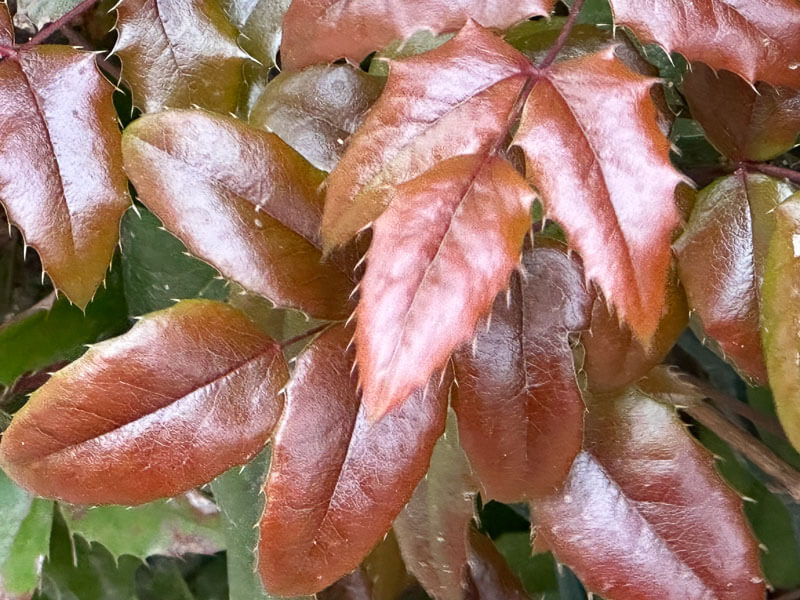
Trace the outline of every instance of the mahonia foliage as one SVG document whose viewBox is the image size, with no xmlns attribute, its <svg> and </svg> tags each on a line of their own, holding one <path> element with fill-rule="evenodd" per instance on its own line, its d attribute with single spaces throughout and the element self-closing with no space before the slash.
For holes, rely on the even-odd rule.
<svg viewBox="0 0 800 600">
<path fill-rule="evenodd" d="M 3 370 L 20 402 L 0 441 L 3 493 L 18 505 L 9 549 L 0 545 L 0 597 L 23 598 L 35 588 L 48 542 L 54 499 L 68 527 L 91 542 L 103 536 L 103 512 L 85 520 L 82 506 L 146 504 L 142 514 L 162 516 L 164 498 L 188 498 L 207 483 L 226 520 L 224 542 L 172 508 L 168 528 L 182 518 L 204 539 L 178 548 L 213 553 L 227 543 L 233 597 L 397 598 L 417 584 L 436 600 L 528 598 L 525 586 L 481 523 L 481 507 L 491 501 L 512 504 L 531 521 L 533 552 L 548 552 L 574 572 L 587 590 L 612 600 L 651 598 L 757 600 L 767 594 L 758 543 L 736 493 L 676 414 L 676 405 L 728 441 L 750 439 L 740 451 L 759 466 L 781 460 L 722 416 L 711 421 L 739 431 L 728 436 L 690 410 L 718 389 L 694 387 L 659 363 L 683 364 L 684 345 L 671 352 L 687 325 L 749 383 L 770 387 L 786 438 L 800 450 L 800 173 L 785 167 L 800 130 L 800 4 L 792 0 L 608 0 L 613 22 L 599 22 L 581 1 L 372 0 L 121 0 L 114 10 L 119 78 L 109 82 L 92 51 L 42 41 L 94 3 L 87 1 L 29 42 L 19 43 L 7 6 L 0 4 L 0 199 L 8 221 L 37 253 L 64 311 L 70 302 L 86 313 L 52 357 L 53 375 Z M 144 305 L 148 313 L 106 327 L 92 311 L 112 292 L 101 289 L 121 243 L 123 311 Z M 48 338 L 41 305 L 0 326 L 0 341 Z M 688 117 L 703 134 L 707 162 L 676 153 Z M 174 547 L 151 538 L 112 545 L 115 554 L 163 552 Z M 11 561 L 17 539 L 27 530 L 48 532 L 23 560 Z M 174 253 L 174 269 L 157 270 Z"/>
</svg>

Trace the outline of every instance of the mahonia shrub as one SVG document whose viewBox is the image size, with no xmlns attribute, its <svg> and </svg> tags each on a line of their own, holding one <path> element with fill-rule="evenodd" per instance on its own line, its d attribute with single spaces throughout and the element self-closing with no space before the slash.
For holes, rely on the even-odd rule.
<svg viewBox="0 0 800 600">
<path fill-rule="evenodd" d="M 796 0 L 394 0 L 121 0 L 117 5 L 91 0 L 21 0 L 0 6 L 0 197 L 11 237 L 2 242 L 1 281 L 0 599 L 204 598 L 487 599 L 504 598 L 738 600 L 797 597 L 800 578 L 800 251 L 800 3 Z"/>
</svg>

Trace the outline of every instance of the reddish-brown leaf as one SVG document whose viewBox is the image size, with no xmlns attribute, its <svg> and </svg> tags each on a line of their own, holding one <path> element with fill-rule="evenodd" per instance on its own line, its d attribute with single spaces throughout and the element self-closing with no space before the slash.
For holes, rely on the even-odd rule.
<svg viewBox="0 0 800 600">
<path fill-rule="evenodd" d="M 9 12 L 8 7 L 4 2 L 0 6 L 0 45 L 4 45 L 9 47 L 13 45 L 14 41 L 14 30 L 12 20 Z"/>
<path fill-rule="evenodd" d="M 695 63 L 683 78 L 683 91 L 693 117 L 701 124 L 708 139 L 722 154 L 736 161 L 765 161 L 780 155 L 793 147 L 800 131 L 800 92 L 784 87 L 773 87 L 761 82 L 753 87 L 738 76 L 728 71 L 715 72 L 702 63 Z"/>
<path fill-rule="evenodd" d="M 568 333 L 588 328 L 592 301 L 584 286 L 582 272 L 576 260 L 570 259 L 563 248 L 549 243 L 546 247 L 527 248 L 523 256 L 524 276 L 516 272 L 512 277 L 509 291 L 495 299 L 489 330 L 481 328 L 471 348 L 465 347 L 455 355 L 457 394 L 454 404 L 457 413 L 462 444 L 479 478 L 485 499 L 514 502 L 552 493 L 565 479 L 582 444 L 584 405 L 576 378 Z"/>
<path fill-rule="evenodd" d="M 93 54 L 62 46 L 39 46 L 0 61 L 0 201 L 5 206 L 9 221 L 20 228 L 27 243 L 38 251 L 44 269 L 57 287 L 74 303 L 82 308 L 86 306 L 103 280 L 118 241 L 120 219 L 130 203 L 119 147 L 120 134 L 112 101 L 113 88 L 97 70 Z"/>
<path fill-rule="evenodd" d="M 373 0 L 293 0 L 285 17 L 281 57 L 284 68 L 296 70 L 315 63 L 328 63 L 340 58 L 345 58 L 356 64 L 372 51 L 386 48 L 392 41 L 409 39 L 416 31 L 427 30 L 436 34 L 457 31 L 471 18 L 487 28 L 503 30 L 534 15 L 549 15 L 555 4 L 555 0 L 524 0 L 513 2 L 502 0 L 459 0 L 455 2 L 440 0 L 415 0 L 401 4 L 384 0 L 377 2 Z"/>
<path fill-rule="evenodd" d="M 368 419 L 356 392 L 355 375 L 351 375 L 352 357 L 345 352 L 350 334 L 343 326 L 334 326 L 319 337 L 299 356 L 287 393 L 286 407 L 274 439 L 271 470 L 265 489 L 267 504 L 260 526 L 259 569 L 266 588 L 272 593 L 290 596 L 317 592 L 355 568 L 369 551 L 391 527 L 391 522 L 407 502 L 427 469 L 435 442 L 444 430 L 448 381 L 435 392 L 433 385 L 416 393 L 396 411 L 375 424 Z"/>
<path fill-rule="evenodd" d="M 564 488 L 555 495 L 535 502 L 532 507 L 537 545 L 551 548 L 557 558 L 573 569 L 589 590 L 617 600 L 713 598 L 720 600 L 764 600 L 765 585 L 759 569 L 758 545 L 750 532 L 738 498 L 715 471 L 711 455 L 691 438 L 671 408 L 653 401 L 635 387 L 615 396 L 596 397 L 591 403 L 586 426 L 585 450 L 578 456 Z"/>
<path fill-rule="evenodd" d="M 319 229 L 323 201 L 320 188 L 324 175 L 314 169 L 298 154 L 275 135 L 249 126 L 235 119 L 198 111 L 170 111 L 136 119 L 123 135 L 123 152 L 126 170 L 142 201 L 192 252 L 247 289 L 264 296 L 279 305 L 300 309 L 317 318 L 338 319 L 348 316 L 347 301 L 352 285 L 349 274 L 332 262 L 321 264 Z"/>
<path fill-rule="evenodd" d="M 237 32 L 216 0 L 122 0 L 117 7 L 118 17 L 118 38 L 114 51 L 122 60 L 124 78 L 131 87 L 135 104 L 147 112 L 155 112 L 168 108 L 187 108 L 196 105 L 209 110 L 226 114 L 236 110 L 243 81 L 243 68 L 249 56 L 237 45 Z"/>
<path fill-rule="evenodd" d="M 594 280 L 637 336 L 647 345 L 658 326 L 664 305 L 671 236 L 678 220 L 673 198 L 675 188 L 681 177 L 669 162 L 669 144 L 659 128 L 650 90 L 655 80 L 630 71 L 614 54 L 613 47 L 586 56 L 558 62 L 540 75 L 526 103 L 519 128 L 514 140 L 525 152 L 529 177 L 540 193 L 546 214 L 561 224 L 571 244 L 582 255 L 587 278 Z"/>
<path fill-rule="evenodd" d="M 468 568 L 467 572 L 465 600 L 528 600 L 529 596 L 525 592 L 523 585 L 509 567 L 505 559 L 488 536 L 481 534 L 473 526 L 469 531 L 468 544 Z"/>
<path fill-rule="evenodd" d="M 586 383 L 589 390 L 598 394 L 619 390 L 637 381 L 663 360 L 686 327 L 688 320 L 688 307 L 686 295 L 678 280 L 676 269 L 672 268 L 668 279 L 665 310 L 649 347 L 645 348 L 625 323 L 621 322 L 599 292 L 595 297 L 589 330 L 580 338 L 585 351 L 583 369 L 586 374 Z"/>
<path fill-rule="evenodd" d="M 758 382 L 766 382 L 767 376 L 762 351 L 759 320 L 760 291 L 767 248 L 775 223 L 774 208 L 793 193 L 790 185 L 760 174 L 747 174 L 741 170 L 734 174 L 716 181 L 698 193 L 695 205 L 684 232 L 675 244 L 680 279 L 686 291 L 689 304 L 704 334 L 716 341 L 723 356 L 731 361 L 745 375 Z"/>
<path fill-rule="evenodd" d="M 397 185 L 415 178 L 440 162 L 455 156 L 484 153 L 500 144 L 505 136 L 519 95 L 532 68 L 525 57 L 501 40 L 470 21 L 458 35 L 440 47 L 423 55 L 392 63 L 389 79 L 382 95 L 372 108 L 359 131 L 351 138 L 347 151 L 329 178 L 323 227 L 326 249 L 343 244 L 378 217 L 387 205 Z"/>
<path fill-rule="evenodd" d="M 0 442 L 0 463 L 5 471 L 21 485 L 39 495 L 79 504 L 138 504 L 179 493 L 205 483 L 232 466 L 246 463 L 264 446 L 281 412 L 281 390 L 289 376 L 279 346 L 236 309 L 214 301 L 188 300 L 142 318 L 128 333 L 93 346 L 84 356 L 52 376 L 17 414 Z"/>
<path fill-rule="evenodd" d="M 446 430 L 434 449 L 429 470 L 414 492 L 408 504 L 394 521 L 394 527 L 403 557 L 410 571 L 434 600 L 463 600 L 468 563 L 467 540 L 475 512 L 475 499 L 478 487 L 466 457 L 460 445 L 455 415 L 450 411 Z"/>
<path fill-rule="evenodd" d="M 433 372 L 443 367 L 451 353 L 462 342 L 472 339 L 478 319 L 488 312 L 496 295 L 508 285 L 510 273 L 518 262 L 523 238 L 530 225 L 530 210 L 533 194 L 519 174 L 504 160 L 492 155 L 471 155 L 453 158 L 438 165 L 418 178 L 399 186 L 392 202 L 374 224 L 372 244 L 367 255 L 367 269 L 360 286 L 361 296 L 357 310 L 356 349 L 365 406 L 371 418 L 376 419 L 402 402 L 415 390 L 425 385 Z"/>
<path fill-rule="evenodd" d="M 668 51 L 677 51 L 691 61 L 702 61 L 716 70 L 725 69 L 740 75 L 750 82 L 761 80 L 776 85 L 800 87 L 800 4 L 795 0 L 610 0 L 615 22 L 630 28 L 643 43 L 657 43 Z"/>
<path fill-rule="evenodd" d="M 256 102 L 249 119 L 250 123 L 276 134 L 318 168 L 330 172 L 337 164 L 349 137 L 360 125 L 366 112 L 380 94 L 383 81 L 348 65 L 325 65 L 311 67 L 300 72 L 283 72 L 270 82 Z"/>
</svg>

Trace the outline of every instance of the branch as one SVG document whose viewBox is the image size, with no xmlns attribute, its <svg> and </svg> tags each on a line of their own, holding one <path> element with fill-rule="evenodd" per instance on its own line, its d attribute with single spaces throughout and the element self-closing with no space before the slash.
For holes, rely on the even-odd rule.
<svg viewBox="0 0 800 600">
<path fill-rule="evenodd" d="M 45 41 L 55 32 L 92 7 L 98 0 L 83 0 L 83 1 L 56 21 L 50 24 L 41 30 L 24 44 L 20 47 L 23 49 L 28 49 Z"/>
<path fill-rule="evenodd" d="M 800 184 L 800 172 L 787 168 L 774 165 L 767 163 L 762 163 L 742 162 L 740 165 L 749 171 L 755 171 L 774 177 L 788 180 L 794 182 L 792 183 Z"/>
<path fill-rule="evenodd" d="M 584 0 L 575 0 L 572 6 L 568 17 L 557 39 L 537 68 L 541 70 L 547 69 L 553 62 L 558 54 L 565 44 L 576 23 Z"/>
</svg>

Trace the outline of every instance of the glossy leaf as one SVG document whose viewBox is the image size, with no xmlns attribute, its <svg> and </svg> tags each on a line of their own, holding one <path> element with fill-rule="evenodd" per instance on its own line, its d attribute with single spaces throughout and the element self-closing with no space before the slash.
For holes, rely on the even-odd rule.
<svg viewBox="0 0 800 600">
<path fill-rule="evenodd" d="M 769 243 L 763 287 L 763 302 L 761 318 L 763 323 L 762 336 L 769 380 L 773 393 L 778 416 L 789 439 L 796 448 L 800 448 L 800 405 L 798 401 L 800 389 L 800 342 L 798 335 L 800 320 L 800 290 L 798 286 L 800 271 L 800 193 L 796 193 L 775 210 L 776 224 L 774 233 Z"/>
<path fill-rule="evenodd" d="M 266 443 L 282 407 L 280 392 L 289 375 L 279 347 L 241 313 L 221 303 L 193 299 L 144 317 L 126 334 L 94 346 L 79 359 L 50 378 L 18 413 L 0 441 L 0 463 L 14 480 L 41 496 L 57 498 L 78 504 L 138 504 L 178 494 L 206 482 L 233 465 L 247 463 Z"/>
<path fill-rule="evenodd" d="M 415 178 L 439 163 L 456 156 L 485 153 L 502 143 L 518 96 L 532 67 L 524 56 L 471 21 L 454 38 L 438 48 L 423 55 L 393 62 L 389 79 L 380 98 L 373 106 L 359 131 L 352 137 L 345 154 L 329 178 L 322 230 L 327 249 L 344 244 L 381 214 L 391 198 L 397 185 Z"/>
<path fill-rule="evenodd" d="M 739 171 L 732 175 L 716 181 L 699 193 L 692 213 L 683 233 L 675 244 L 680 279 L 686 291 L 689 304 L 705 334 L 716 341 L 723 356 L 731 361 L 742 373 L 758 382 L 767 381 L 759 330 L 760 289 L 764 273 L 764 263 L 770 236 L 774 227 L 774 208 L 793 192 L 790 185 L 766 176 Z"/>
<path fill-rule="evenodd" d="M 800 132 L 800 92 L 784 87 L 775 88 L 761 82 L 752 86 L 728 70 L 716 72 L 699 62 L 684 76 L 683 91 L 692 115 L 702 126 L 707 137 L 720 152 L 735 161 L 765 161 L 780 155 L 793 147 Z"/>
<path fill-rule="evenodd" d="M 534 15 L 549 15 L 555 4 L 554 0 L 525 0 L 509 3 L 502 0 L 445 2 L 438 0 L 415 0 L 400 7 L 391 2 L 373 2 L 366 0 L 347 2 L 340 0 L 293 0 L 284 20 L 284 34 L 281 49 L 281 56 L 284 68 L 296 70 L 315 63 L 329 63 L 341 57 L 357 64 L 372 51 L 386 48 L 393 41 L 407 39 L 420 30 L 430 30 L 436 34 L 457 31 L 471 18 L 486 28 L 503 30 Z"/>
<path fill-rule="evenodd" d="M 37 46 L 0 61 L 0 201 L 4 205 L 10 222 L 20 228 L 27 243 L 38 252 L 44 269 L 59 290 L 82 309 L 87 305 L 104 279 L 118 240 L 120 219 L 130 202 L 119 149 L 120 134 L 112 102 L 113 87 L 105 80 L 96 67 L 94 54 L 62 46 Z"/>
<path fill-rule="evenodd" d="M 313 66 L 300 72 L 283 72 L 270 82 L 256 102 L 249 119 L 251 124 L 276 134 L 317 168 L 326 171 L 331 171 L 336 165 L 344 150 L 348 137 L 358 129 L 366 112 L 381 93 L 382 81 L 348 65 Z"/>
<path fill-rule="evenodd" d="M 432 382 L 427 390 L 416 393 L 397 410 L 375 423 L 368 419 L 356 393 L 355 376 L 351 374 L 352 356 L 344 352 L 351 334 L 341 326 L 335 326 L 321 335 L 298 357 L 293 376 L 287 390 L 286 408 L 274 438 L 272 463 L 265 491 L 268 501 L 260 526 L 259 569 L 267 590 L 278 595 L 314 594 L 355 568 L 389 529 L 393 520 L 407 502 L 427 469 L 435 442 L 444 430 L 448 381 L 436 391 Z"/>
<path fill-rule="evenodd" d="M 669 143 L 659 129 L 656 110 L 649 93 L 654 80 L 632 72 L 608 48 L 586 56 L 555 63 L 535 84 L 526 103 L 519 128 L 514 140 L 525 152 L 528 176 L 539 192 L 546 216 L 555 220 L 564 228 L 570 243 L 582 255 L 587 279 L 593 279 L 644 345 L 648 345 L 658 325 L 664 304 L 671 236 L 678 219 L 673 199 L 674 191 L 681 177 L 669 162 Z"/>
<path fill-rule="evenodd" d="M 373 225 L 373 238 L 367 257 L 367 268 L 360 284 L 360 301 L 357 309 L 356 356 L 363 388 L 363 402 L 371 419 L 376 419 L 398 406 L 415 390 L 425 385 L 434 371 L 443 368 L 453 350 L 463 342 L 472 339 L 478 320 L 489 311 L 496 295 L 507 286 L 511 272 L 519 260 L 523 237 L 530 227 L 530 209 L 534 194 L 509 163 L 494 156 L 472 155 L 457 157 L 441 163 L 423 175 L 398 187 L 393 202 Z"/>
<path fill-rule="evenodd" d="M 472 526 L 468 535 L 468 556 L 467 589 L 466 598 L 473 600 L 491 600 L 501 598 L 505 600 L 527 600 L 528 597 L 521 583 L 508 566 L 503 557 L 494 545 L 491 539 L 480 533 Z"/>
<path fill-rule="evenodd" d="M 610 0 L 615 22 L 630 28 L 643 43 L 656 43 L 668 51 L 681 52 L 689 61 L 702 61 L 716 70 L 725 69 L 738 74 L 751 83 L 760 80 L 776 85 L 800 87 L 800 7 L 795 0 L 691 0 L 677 2 L 671 0 Z"/>
<path fill-rule="evenodd" d="M 12 46 L 14 42 L 14 29 L 11 16 L 8 9 L 8 7 L 4 2 L 0 4 L 0 44 L 7 46 Z"/>
<path fill-rule="evenodd" d="M 236 32 L 216 0 L 122 0 L 117 7 L 118 17 L 118 38 L 114 51 L 122 60 L 124 78 L 131 88 L 135 104 L 145 112 L 155 112 L 168 108 L 187 108 L 196 105 L 209 110 L 227 114 L 236 110 L 243 81 L 243 68 L 249 57 L 238 45 Z"/>
<path fill-rule="evenodd" d="M 25 15 L 39 30 L 44 25 L 55 21 L 77 6 L 81 0 L 17 0 L 17 12 Z"/>
<path fill-rule="evenodd" d="M 677 599 L 714 597 L 723 600 L 763 600 L 766 590 L 759 569 L 757 545 L 744 519 L 739 498 L 716 474 L 711 455 L 694 442 L 670 407 L 654 402 L 634 386 L 616 396 L 595 397 L 589 406 L 584 450 L 577 458 L 563 490 L 531 505 L 537 546 L 551 549 L 557 558 L 573 569 L 590 591 L 618 600 L 649 598 Z"/>
<path fill-rule="evenodd" d="M 253 57 L 268 68 L 274 65 L 276 57 L 280 44 L 282 30 L 281 23 L 291 0 L 222 0 L 222 4 L 235 26 L 242 34 L 240 41 L 243 48 Z"/>
<path fill-rule="evenodd" d="M 469 533 L 475 512 L 475 503 L 478 487 L 469 464 L 459 442 L 457 425 L 455 415 L 450 412 L 446 430 L 435 446 L 428 472 L 418 485 L 408 504 L 394 521 L 394 528 L 405 563 L 430 596 L 436 600 L 463 600 L 467 573 L 468 552 L 467 548 Z"/>
<path fill-rule="evenodd" d="M 584 287 L 582 271 L 576 260 L 569 258 L 563 248 L 550 244 L 525 250 L 522 266 L 526 275 L 513 274 L 508 294 L 501 294 L 495 301 L 488 330 L 481 327 L 471 348 L 465 347 L 455 355 L 457 394 L 454 404 L 457 413 L 462 444 L 481 483 L 484 498 L 513 503 L 552 493 L 565 479 L 582 444 L 584 405 L 576 377 L 568 334 L 588 329 L 592 298 Z"/>
<path fill-rule="evenodd" d="M 123 151 L 126 170 L 143 202 L 192 252 L 247 289 L 264 296 L 280 306 L 300 309 L 315 317 L 330 319 L 345 318 L 349 313 L 346 304 L 352 285 L 349 275 L 331 261 L 321 265 L 319 230 L 323 200 L 319 189 L 323 176 L 276 136 L 249 126 L 234 119 L 197 111 L 171 111 L 138 119 L 126 129 L 123 138 Z"/>
</svg>

